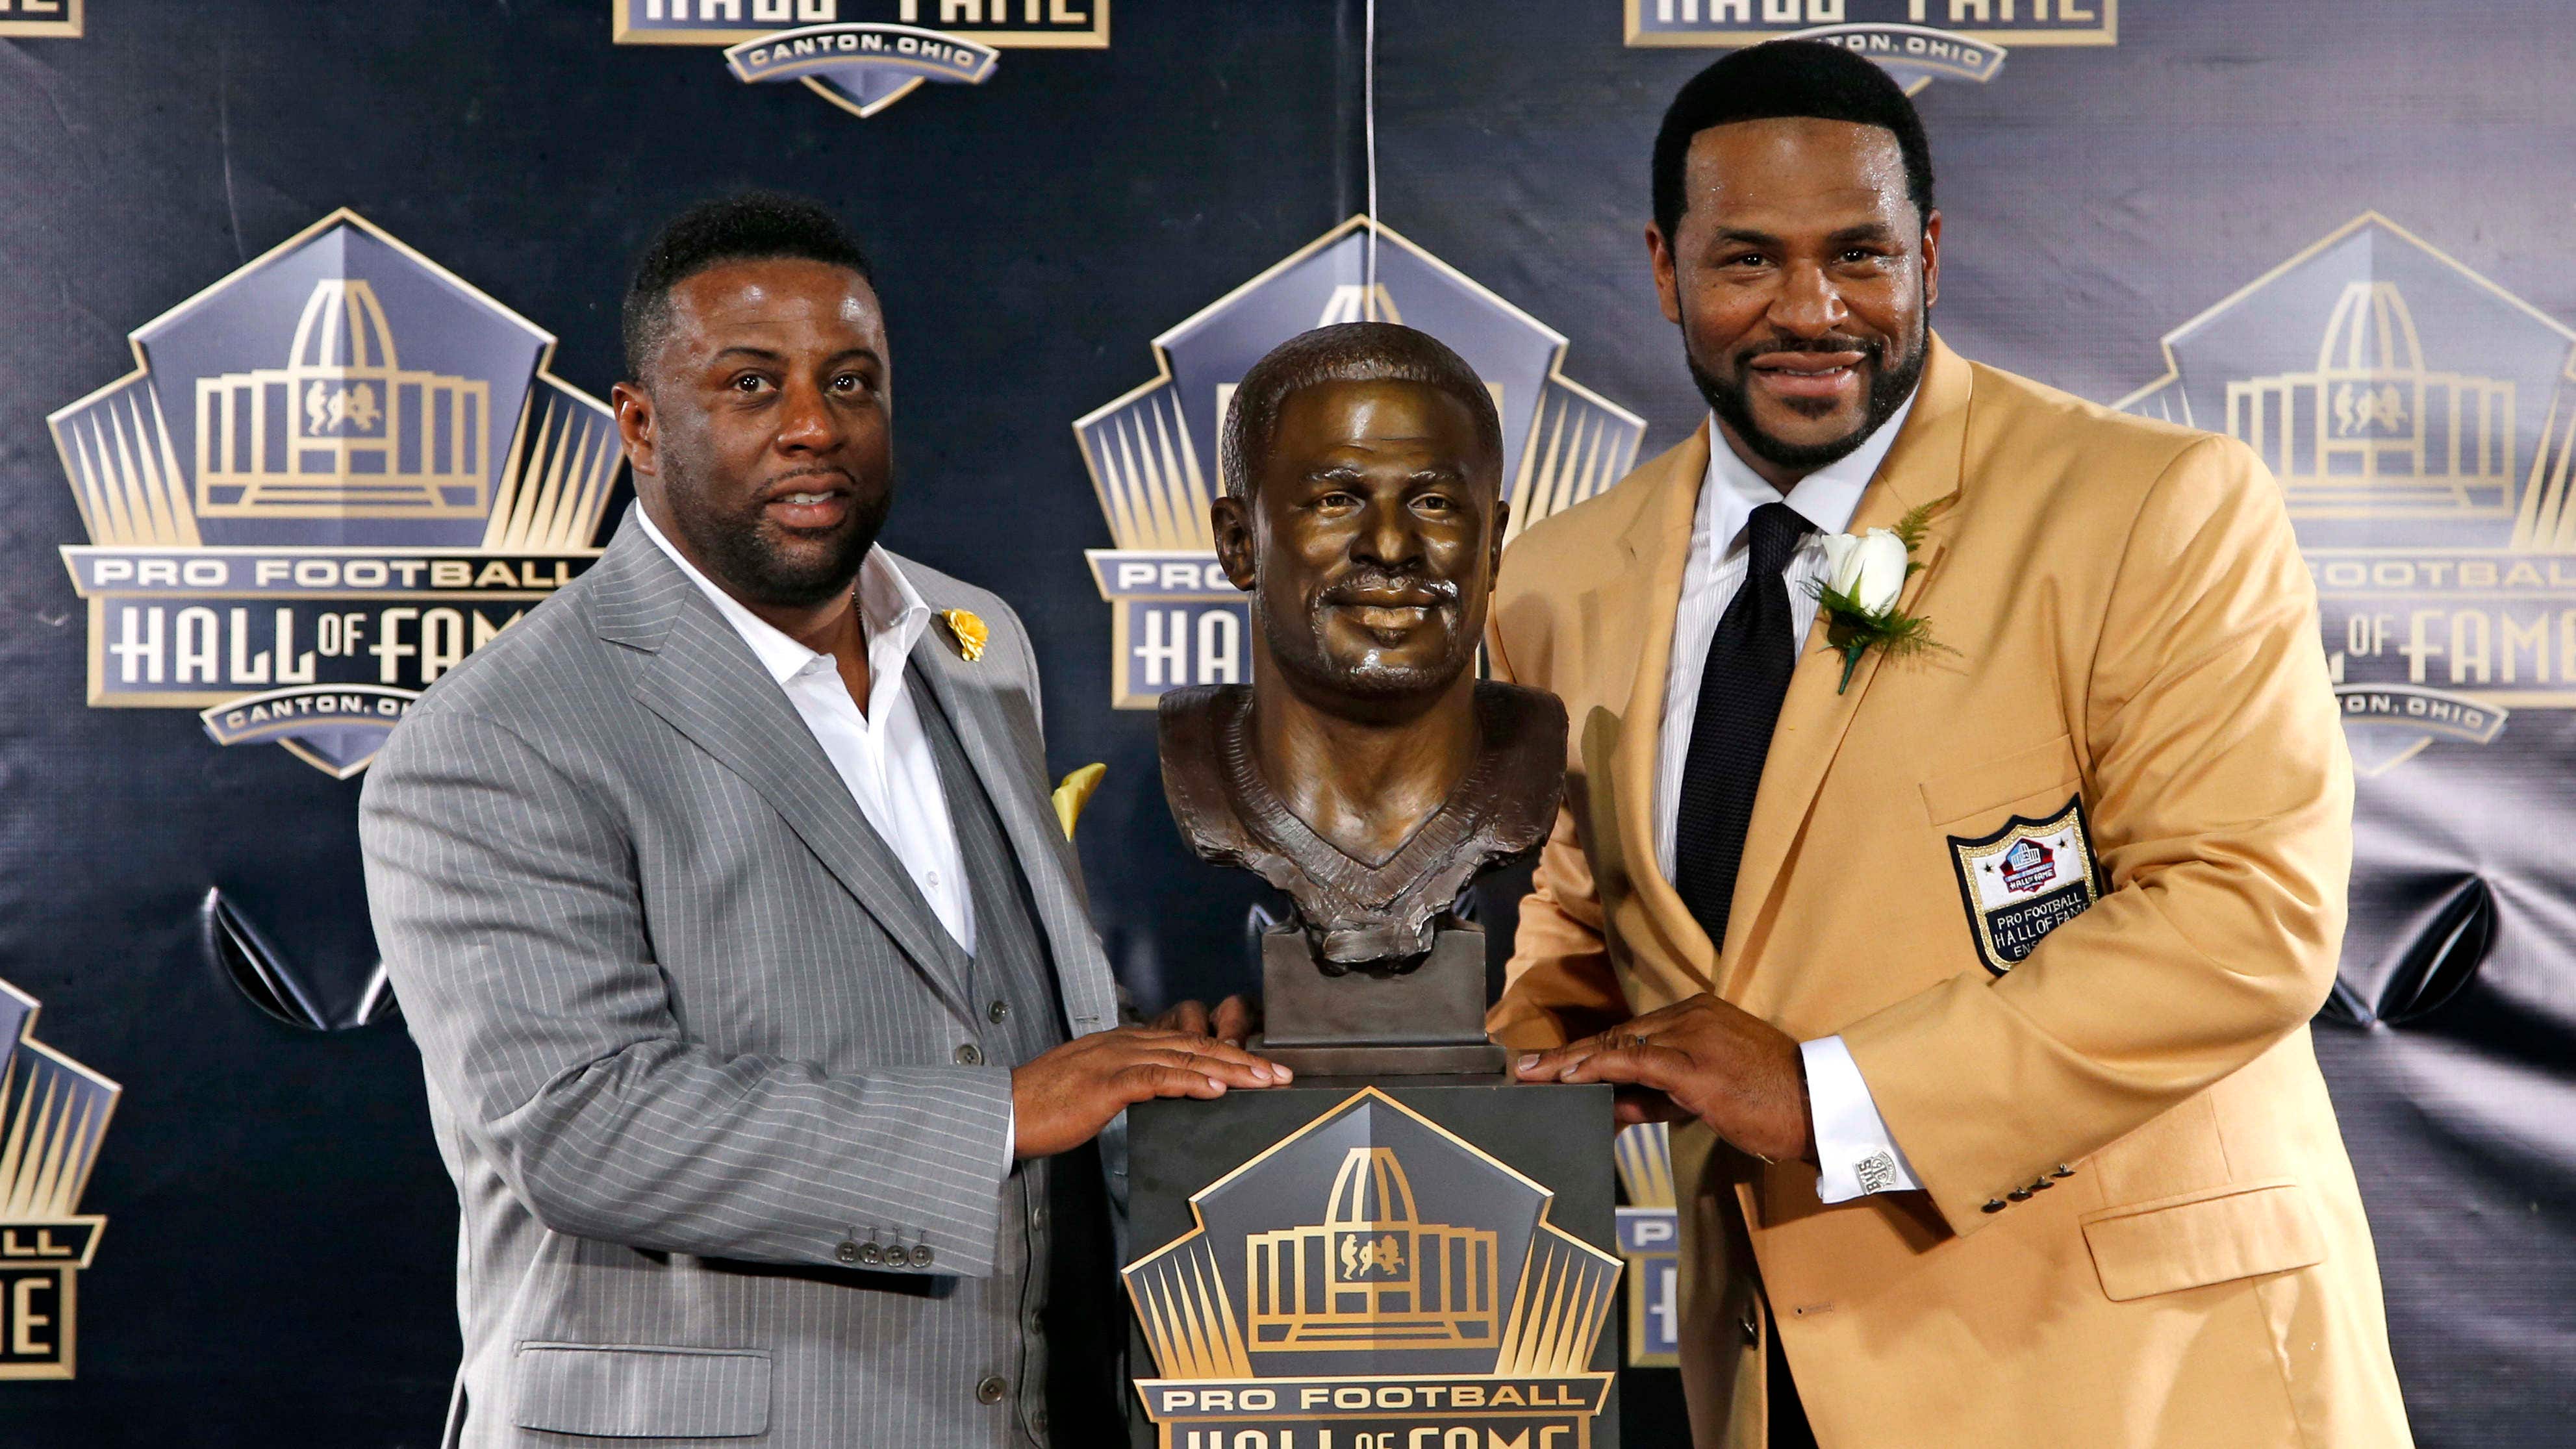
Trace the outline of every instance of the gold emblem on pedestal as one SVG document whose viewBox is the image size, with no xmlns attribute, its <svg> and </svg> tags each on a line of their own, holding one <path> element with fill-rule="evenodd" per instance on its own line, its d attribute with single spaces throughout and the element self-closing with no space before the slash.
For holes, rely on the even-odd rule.
<svg viewBox="0 0 2576 1449">
<path fill-rule="evenodd" d="M 1496 1302 L 1498 1235 L 1490 1230 L 1421 1223 L 1403 1167 L 1389 1147 L 1354 1147 L 1348 1153 L 1334 1181 L 1326 1222 L 1253 1235 L 1246 1242 L 1252 1349 L 1276 1351 L 1313 1351 L 1410 1347 L 1487 1348 L 1499 1342 Z"/>
</svg>

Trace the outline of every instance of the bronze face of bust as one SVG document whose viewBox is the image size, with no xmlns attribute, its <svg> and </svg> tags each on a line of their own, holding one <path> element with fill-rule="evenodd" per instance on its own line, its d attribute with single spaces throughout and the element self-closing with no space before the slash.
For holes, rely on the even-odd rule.
<svg viewBox="0 0 2576 1449">
<path fill-rule="evenodd" d="M 1550 694 L 1475 680 L 1473 668 L 1509 510 L 1500 496 L 1501 433 L 1490 395 L 1463 361 L 1427 335 L 1387 323 L 1358 323 L 1309 331 L 1262 359 L 1239 386 L 1225 441 L 1227 492 L 1211 510 L 1219 556 L 1232 582 L 1253 595 L 1253 684 L 1178 689 L 1161 700 L 1161 755 L 1168 798 L 1184 834 L 1203 858 L 1252 869 L 1289 894 L 1324 969 L 1401 969 L 1428 950 L 1462 889 L 1483 870 L 1538 849 L 1554 821 L 1562 786 L 1565 714 Z"/>
</svg>

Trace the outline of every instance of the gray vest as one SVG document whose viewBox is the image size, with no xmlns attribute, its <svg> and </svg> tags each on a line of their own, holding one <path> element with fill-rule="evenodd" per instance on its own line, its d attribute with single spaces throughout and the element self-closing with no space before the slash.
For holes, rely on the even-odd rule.
<svg viewBox="0 0 2576 1449">
<path fill-rule="evenodd" d="M 1119 1356 L 1124 1334 L 1098 1322 L 1103 1307 L 1118 1304 L 1104 1184 L 1096 1148 L 1087 1146 L 1054 1158 L 1021 1161 L 1006 1183 L 1000 1252 L 990 1290 L 996 1311 L 1015 1292 L 1020 1309 L 1011 1323 L 1020 1370 L 1005 1391 L 1015 1397 L 1020 1425 L 1033 1443 L 1106 1444 L 1123 1431 Z M 935 761 L 970 887 L 977 949 L 967 960 L 966 998 L 978 1009 L 978 1048 L 987 1063 L 1015 1068 L 1068 1040 L 1054 965 L 1022 872 L 992 803 L 930 688 L 907 679 Z"/>
</svg>

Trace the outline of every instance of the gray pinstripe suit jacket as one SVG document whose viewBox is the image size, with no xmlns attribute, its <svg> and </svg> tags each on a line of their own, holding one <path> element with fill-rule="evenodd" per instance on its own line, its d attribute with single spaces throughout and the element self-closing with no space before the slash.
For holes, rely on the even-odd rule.
<svg viewBox="0 0 2576 1449">
<path fill-rule="evenodd" d="M 465 1353 L 448 1439 L 473 1446 L 577 1443 L 564 1436 L 878 1449 L 1026 1443 L 1043 1420 L 1025 1401 L 1023 1284 L 1043 1281 L 1045 1236 L 1023 1170 L 1003 1179 L 1012 1048 L 973 987 L 970 963 L 855 804 L 791 704 L 721 614 L 629 521 L 591 571 L 447 674 L 414 705 L 372 767 L 360 811 L 369 893 L 379 943 L 424 1063 L 435 1134 L 460 1196 L 459 1306 Z M 1086 915 L 1077 862 L 1046 802 L 1035 659 L 1015 616 L 996 596 L 906 562 L 903 570 L 932 607 L 973 609 L 993 630 L 986 656 L 970 665 L 935 626 L 913 652 L 911 680 L 943 714 L 990 801 L 1033 906 L 978 933 L 1035 920 L 1065 1019 L 1046 1023 L 1047 1041 L 1115 1024 L 1114 985 Z M 901 1250 L 901 1268 L 849 1269 L 861 1244 Z M 1009 1384 L 1001 1404 L 978 1401 L 986 1377 Z"/>
</svg>

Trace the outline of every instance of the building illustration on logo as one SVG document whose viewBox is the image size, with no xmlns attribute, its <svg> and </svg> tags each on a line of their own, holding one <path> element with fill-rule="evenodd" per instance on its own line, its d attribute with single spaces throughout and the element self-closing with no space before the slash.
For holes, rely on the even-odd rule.
<svg viewBox="0 0 2576 1449">
<path fill-rule="evenodd" d="M 2228 433 L 2254 449 L 2277 478 L 2323 605 L 2324 642 L 2359 770 L 2382 774 L 2436 742 L 2492 743 L 2517 708 L 2576 708 L 2576 340 L 2576 329 L 2544 314 L 2391 221 L 2365 212 L 2165 336 L 2166 375 L 2116 404 L 2124 410 Z"/>
<path fill-rule="evenodd" d="M 2023 838 L 2007 850 L 1998 864 L 2006 890 L 2016 894 L 2028 894 L 2054 882 L 2057 875 L 2055 851 L 2039 839 Z"/>
<path fill-rule="evenodd" d="M 119 1085 L 33 1038 L 38 1001 L 0 980 L 0 1379 L 68 1379 L 76 1376 L 76 1274 L 91 1265 L 106 1219 L 77 1212 L 121 1090 Z"/>
<path fill-rule="evenodd" d="M 1223 419 L 1237 382 L 1261 356 L 1289 338 L 1318 326 L 1361 320 L 1400 322 L 1430 333 L 1457 351 L 1495 391 L 1505 441 L 1504 482 L 1512 533 L 1609 487 L 1633 467 L 1644 432 L 1644 420 L 1561 375 L 1566 338 L 1379 222 L 1355 215 L 1153 340 L 1159 376 L 1075 422 L 1074 432 L 1115 546 L 1087 552 L 1098 587 L 1113 609 L 1113 705 L 1146 710 L 1169 687 L 1242 681 L 1249 667 L 1244 645 L 1249 607 L 1217 566 L 1208 508 L 1223 484 L 1216 476 Z"/>
<path fill-rule="evenodd" d="M 1409 1343 L 1467 1348 L 1489 1347 L 1499 1342 L 1499 1314 L 1494 1300 L 1498 1235 L 1491 1230 L 1422 1224 L 1403 1165 L 1389 1147 L 1351 1147 L 1334 1181 L 1326 1221 L 1253 1235 L 1248 1242 L 1250 1346 L 1277 1351 L 1326 1350 L 1365 1344 Z"/>
<path fill-rule="evenodd" d="M 193 709 L 217 744 L 275 743 L 340 779 L 360 772 L 418 691 L 597 559 L 595 540 L 623 455 L 610 409 L 546 372 L 556 339 L 351 212 L 335 212 L 132 334 L 137 369 L 48 418 L 90 542 L 62 549 L 76 590 L 89 606 L 91 706 Z"/>
<path fill-rule="evenodd" d="M 612 0 L 615 44 L 721 46 L 728 70 L 744 84 L 796 82 L 860 118 L 872 117 L 926 83 L 981 85 L 995 74 L 1002 48 L 1105 49 L 1109 43 L 1109 0 Z"/>
<path fill-rule="evenodd" d="M 1190 1198 L 1198 1228 L 1129 1265 L 1123 1274 L 1160 1378 L 1140 1378 L 1136 1387 L 1166 1449 L 1244 1442 L 1234 1436 L 1254 1425 L 1273 1444 L 1363 1443 L 1362 1435 L 1473 1432 L 1474 1442 L 1585 1445 L 1614 1375 L 1593 1365 L 1620 1275 L 1621 1260 L 1546 1221 L 1553 1194 L 1377 1090 L 1367 1087 Z"/>
<path fill-rule="evenodd" d="M 198 378 L 194 510 L 198 517 L 336 518 L 345 516 L 479 518 L 488 510 L 490 481 L 482 465 L 490 424 L 489 381 L 401 369 L 393 332 L 372 289 L 365 280 L 327 278 L 316 283 L 298 321 L 287 366 Z M 268 434 L 283 429 L 279 455 L 272 460 Z"/>
</svg>

